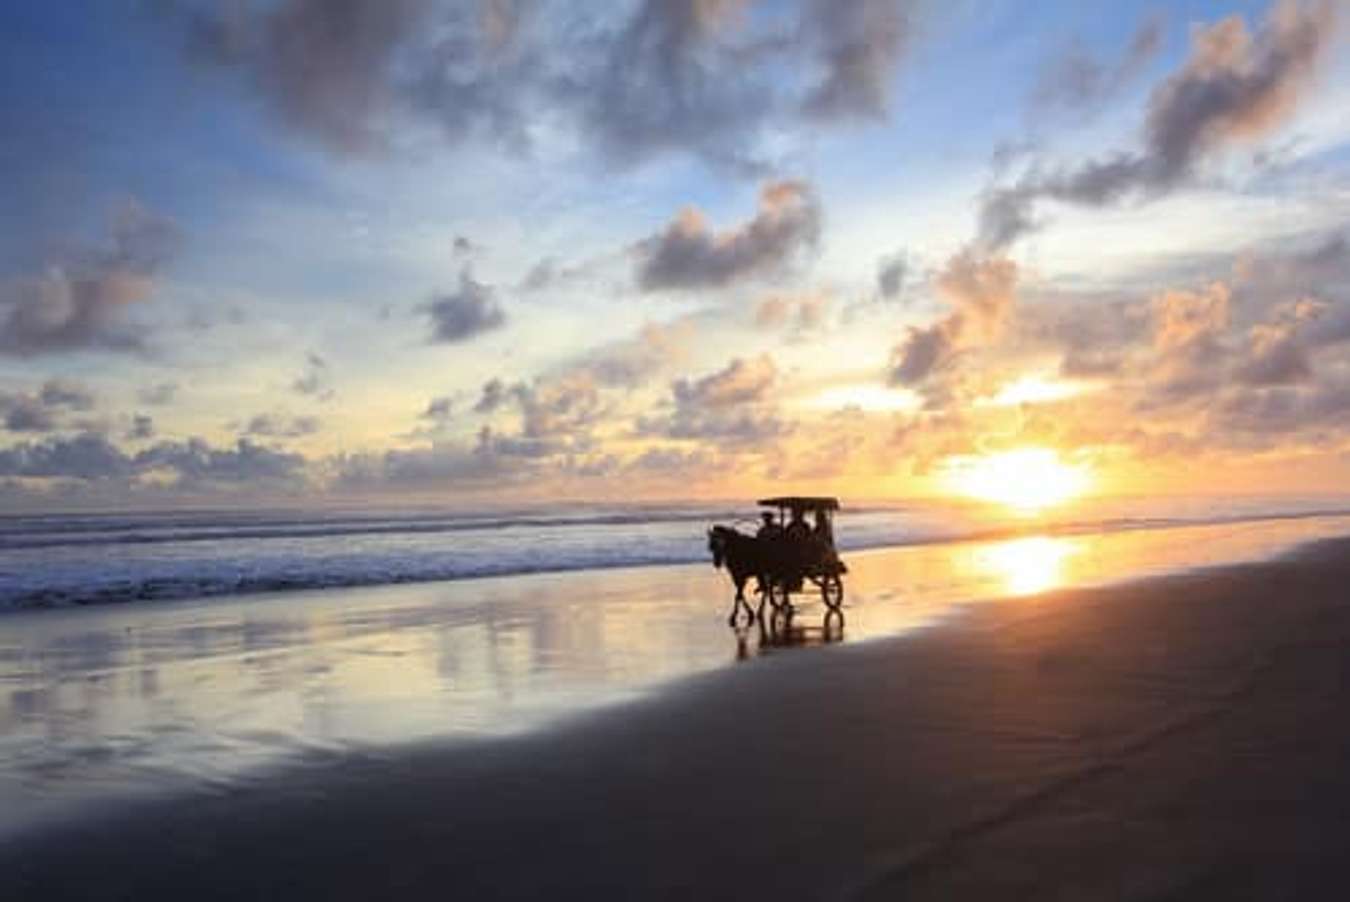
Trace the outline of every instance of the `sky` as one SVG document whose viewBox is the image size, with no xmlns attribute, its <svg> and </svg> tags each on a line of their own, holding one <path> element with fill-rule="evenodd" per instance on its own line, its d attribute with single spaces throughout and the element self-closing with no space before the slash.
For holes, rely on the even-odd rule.
<svg viewBox="0 0 1350 902">
<path fill-rule="evenodd" d="M 771 490 L 882 499 L 946 494 L 1030 479 L 1097 493 L 1338 493 L 1350 480 L 1350 10 L 1334 0 L 1022 3 L 1017 0 L 654 0 L 593 4 L 528 0 L 149 0 L 4 3 L 0 28 L 0 500 L 11 510 L 287 503 L 621 500 L 740 497 Z"/>
</svg>

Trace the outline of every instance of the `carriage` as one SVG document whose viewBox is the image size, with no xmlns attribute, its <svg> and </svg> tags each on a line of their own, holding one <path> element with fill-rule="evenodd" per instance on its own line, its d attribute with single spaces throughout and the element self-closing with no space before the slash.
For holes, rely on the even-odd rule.
<svg viewBox="0 0 1350 902">
<path fill-rule="evenodd" d="M 839 508 L 839 501 L 834 497 L 784 496 L 761 499 L 757 502 L 760 507 L 776 512 L 778 526 L 753 537 L 726 526 L 714 526 L 709 532 L 709 547 L 717 567 L 726 565 L 738 592 L 729 621 L 734 624 L 743 605 L 753 621 L 757 614 L 762 623 L 766 604 L 773 613 L 790 618 L 793 612 L 792 595 L 806 592 L 808 584 L 817 591 L 826 609 L 826 618 L 842 622 L 843 576 L 848 570 L 838 556 L 833 537 L 833 515 Z M 757 612 L 744 597 L 745 582 L 755 576 L 760 598 Z M 805 522 L 809 513 L 812 523 Z"/>
</svg>

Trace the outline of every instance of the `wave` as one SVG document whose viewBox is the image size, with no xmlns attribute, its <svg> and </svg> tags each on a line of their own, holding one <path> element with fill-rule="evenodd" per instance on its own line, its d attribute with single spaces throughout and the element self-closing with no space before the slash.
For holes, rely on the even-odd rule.
<svg viewBox="0 0 1350 902">
<path fill-rule="evenodd" d="M 232 528 L 221 524 L 212 539 L 241 539 L 230 553 L 204 543 L 207 530 L 178 523 L 173 537 L 138 538 L 147 524 L 112 539 L 77 532 L 61 541 L 43 542 L 43 536 L 8 535 L 0 550 L 0 609 L 28 609 L 396 584 L 612 568 L 702 563 L 708 560 L 702 529 L 688 529 L 688 522 L 742 519 L 726 511 L 688 509 L 605 512 L 569 517 L 512 515 L 459 520 L 410 518 L 396 522 L 375 518 L 362 523 L 301 521 L 260 525 L 254 519 Z M 982 525 L 894 508 L 870 508 L 839 518 L 839 546 L 845 552 L 896 547 L 1008 539 L 1032 534 L 1061 536 L 1297 519 L 1350 517 L 1350 506 L 1292 511 L 1235 512 L 1180 516 L 1133 516 L 1072 520 L 1047 525 L 1010 522 Z M 454 542 L 425 541 L 440 532 L 458 535 Z M 376 538 L 361 544 L 350 540 L 359 534 Z M 277 539 L 307 539 L 301 546 Z M 95 545 L 107 546 L 102 554 L 93 554 Z"/>
<path fill-rule="evenodd" d="M 305 520 L 262 522 L 252 519 L 213 521 L 208 526 L 195 519 L 147 525 L 144 521 L 116 521 L 80 520 L 40 525 L 36 528 L 0 527 L 0 549 L 33 549 L 71 546 L 120 545 L 238 540 L 332 538 L 371 535 L 410 535 L 559 527 L 624 526 L 731 519 L 737 515 L 719 509 L 715 511 L 661 511 L 646 513 L 629 512 L 566 516 L 526 515 L 470 518 L 418 517 L 355 519 L 324 521 Z"/>
</svg>

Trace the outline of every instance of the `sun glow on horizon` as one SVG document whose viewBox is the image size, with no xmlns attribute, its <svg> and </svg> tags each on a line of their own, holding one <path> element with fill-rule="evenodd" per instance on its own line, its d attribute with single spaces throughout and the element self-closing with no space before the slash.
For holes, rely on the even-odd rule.
<svg viewBox="0 0 1350 902">
<path fill-rule="evenodd" d="M 959 494 L 979 500 L 1003 504 L 1020 512 L 1032 514 L 1084 495 L 1092 482 L 1091 475 L 1085 467 L 1064 462 L 1054 449 L 1030 447 L 984 455 L 961 456 L 948 459 L 943 480 L 949 488 Z"/>
</svg>

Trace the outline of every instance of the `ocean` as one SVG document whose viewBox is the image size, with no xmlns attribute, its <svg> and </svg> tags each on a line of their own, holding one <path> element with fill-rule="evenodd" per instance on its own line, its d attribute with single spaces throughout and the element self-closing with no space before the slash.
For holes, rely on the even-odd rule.
<svg viewBox="0 0 1350 902">
<path fill-rule="evenodd" d="M 749 501 L 740 504 L 599 506 L 593 505 L 492 511 L 411 509 L 212 511 L 0 516 L 0 611 L 464 579 L 476 577 L 700 562 L 707 559 L 705 528 L 712 523 L 731 523 L 753 532 L 756 507 Z M 936 502 L 846 505 L 836 522 L 836 540 L 842 551 L 1003 538 L 1026 533 L 1066 535 L 1350 514 L 1350 498 L 1252 497 L 1122 498 L 1083 502 L 1053 514 L 1031 517 L 980 505 Z"/>
</svg>

